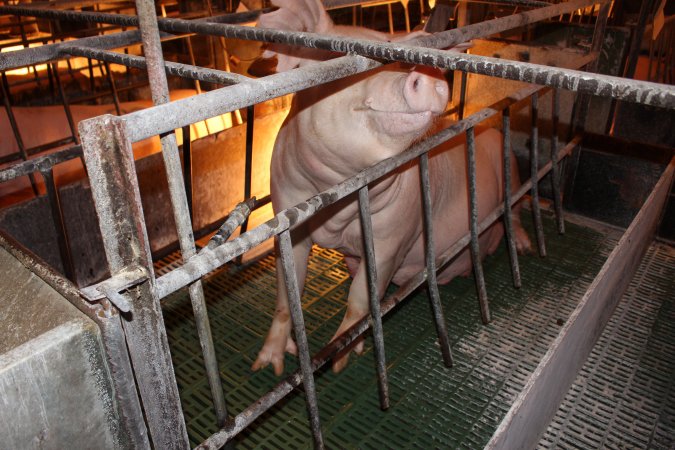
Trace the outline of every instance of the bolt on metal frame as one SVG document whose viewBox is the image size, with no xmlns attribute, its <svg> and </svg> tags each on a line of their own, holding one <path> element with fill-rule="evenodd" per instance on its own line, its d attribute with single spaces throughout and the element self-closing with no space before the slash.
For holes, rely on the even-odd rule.
<svg viewBox="0 0 675 450">
<path fill-rule="evenodd" d="M 427 152 L 444 141 L 463 132 L 472 133 L 474 126 L 492 115 L 508 110 L 509 104 L 534 94 L 542 88 L 526 88 L 508 102 L 478 112 L 397 156 L 382 162 L 297 206 L 281 212 L 273 219 L 233 240 L 207 247 L 194 255 L 194 241 L 184 248 L 184 265 L 155 280 L 149 262 L 149 251 L 130 149 L 131 143 L 153 135 L 169 133 L 174 129 L 219 114 L 375 67 L 378 63 L 359 56 L 346 56 L 312 66 L 255 80 L 246 80 L 232 86 L 191 98 L 119 117 L 105 116 L 83 122 L 80 126 L 84 152 L 113 278 L 135 266 L 146 267 L 148 278 L 122 295 L 129 298 L 134 320 L 123 322 L 153 443 L 157 446 L 187 446 L 185 430 L 170 362 L 159 302 L 166 295 L 197 282 L 202 276 L 232 260 L 270 237 L 280 236 L 280 242 L 287 242 L 290 228 L 319 210 L 356 191 L 367 193 L 368 184 L 407 162 L 419 157 L 422 171 Z M 675 109 L 675 93 L 672 88 L 576 71 L 469 55 L 450 55 L 421 45 L 444 46 L 555 16 L 594 1 L 573 1 L 539 9 L 469 27 L 428 37 L 410 45 L 379 43 L 314 35 L 247 28 L 230 25 L 186 21 L 168 22 L 177 32 L 200 32 L 213 35 L 281 42 L 356 53 L 366 56 L 445 67 L 624 99 Z M 223 444 L 296 386 L 304 379 L 316 446 L 322 446 L 311 373 L 370 327 L 365 318 L 318 353 L 313 360 L 301 349 L 301 372 L 290 376 L 248 409 L 227 422 L 223 428 L 202 444 L 202 448 L 213 448 Z M 506 186 L 511 198 L 479 224 L 472 220 L 472 230 L 447 253 L 436 258 L 428 252 L 426 259 L 441 268 L 468 244 L 515 203 L 580 142 L 578 136 L 554 155 L 551 162 L 540 168 L 532 164 L 533 177 L 514 193 Z M 414 289 L 434 277 L 428 274 L 433 264 L 379 305 L 384 315 Z M 171 196 L 177 211 L 184 211 L 185 191 Z M 301 309 L 294 317 L 295 330 L 303 333 Z M 180 168 L 169 168 L 169 177 L 180 178 Z M 152 63 L 162 68 L 161 54 L 155 58 Z M 163 70 L 155 69 L 155 76 L 161 79 Z M 476 178 L 473 164 L 468 176 Z M 187 232 L 183 239 L 191 237 L 191 228 Z M 122 179 L 113 174 L 124 173 Z M 371 261 L 369 269 L 376 273 Z"/>
</svg>

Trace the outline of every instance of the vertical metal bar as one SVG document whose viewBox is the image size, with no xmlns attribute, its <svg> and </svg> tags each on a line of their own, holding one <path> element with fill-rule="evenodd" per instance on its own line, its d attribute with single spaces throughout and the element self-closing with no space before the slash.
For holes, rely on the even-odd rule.
<svg viewBox="0 0 675 450">
<path fill-rule="evenodd" d="M 369 198 L 367 185 L 359 190 L 359 208 L 367 272 L 368 292 L 372 325 L 374 346 L 374 352 L 376 360 L 376 366 L 378 381 L 380 407 L 383 411 L 389 408 L 389 402 L 388 385 L 382 321 L 381 317 L 380 300 L 377 283 L 377 277 L 376 260 Z"/>
<path fill-rule="evenodd" d="M 193 169 L 191 146 L 191 125 L 187 125 L 182 128 L 182 142 L 183 164 L 183 175 L 189 214 L 192 225 L 194 218 L 193 189 Z"/>
<path fill-rule="evenodd" d="M 79 140 L 69 103 L 62 85 L 60 77 L 58 71 L 58 63 L 53 63 L 53 70 L 55 78 L 58 88 L 61 99 L 71 132 L 72 137 L 74 142 L 79 144 Z"/>
<path fill-rule="evenodd" d="M 435 244 L 433 236 L 433 224 L 431 198 L 431 189 L 429 173 L 428 153 L 425 153 L 420 156 L 420 170 L 421 186 L 423 205 L 423 217 L 427 279 L 428 290 L 440 347 L 444 363 L 448 367 L 452 367 L 453 361 L 449 340 L 448 333 L 439 294 L 436 272 L 436 263 Z"/>
<path fill-rule="evenodd" d="M 559 113 L 560 95 L 560 91 L 554 87 L 552 94 L 552 124 L 551 147 L 551 180 L 553 196 L 556 221 L 559 234 L 565 234 L 565 225 L 562 206 L 562 200 L 560 186 L 560 172 L 557 152 L 558 146 Z"/>
<path fill-rule="evenodd" d="M 642 0 L 637 23 L 632 33 L 629 54 L 623 75 L 625 78 L 633 78 L 636 70 L 643 35 L 649 18 L 654 5 L 655 0 Z"/>
<path fill-rule="evenodd" d="M 597 72 L 599 61 L 599 56 L 604 40 L 606 26 L 608 13 L 612 2 L 606 1 L 601 7 L 597 17 L 592 40 L 590 52 L 599 54 L 596 58 L 586 66 L 586 71 L 592 73 Z M 575 133 L 585 129 L 586 121 L 591 98 L 590 94 L 579 94 L 577 98 L 575 106 L 575 116 L 574 125 L 570 130 Z"/>
<path fill-rule="evenodd" d="M 470 249 L 481 315 L 482 322 L 486 324 L 491 321 L 487 293 L 481 259 L 478 237 L 478 207 L 476 183 L 476 167 L 475 144 L 475 129 L 472 127 L 466 131 L 467 153 L 467 169 L 469 181 L 470 209 L 470 234 L 471 236 Z"/>
<path fill-rule="evenodd" d="M 244 201 L 248 200 L 252 194 L 252 169 L 253 147 L 253 142 L 255 122 L 254 118 L 255 110 L 255 105 L 250 105 L 247 109 L 246 136 L 245 161 L 244 196 Z M 246 232 L 248 227 L 248 216 L 241 226 L 241 232 L 242 234 Z"/>
<path fill-rule="evenodd" d="M 511 149 L 510 108 L 508 107 L 503 110 L 502 118 L 503 126 L 503 152 L 504 206 L 504 217 L 506 241 L 510 259 L 513 283 L 516 288 L 521 287 L 521 281 L 517 251 L 513 228 L 511 203 L 512 195 L 512 170 Z"/>
<path fill-rule="evenodd" d="M 13 112 L 9 95 L 9 85 L 4 70 L 2 73 L 2 83 L 0 83 L 4 106 L 18 147 L 20 156 L 24 161 L 28 160 L 28 155 L 15 117 Z M 37 196 L 39 195 L 39 191 L 35 177 L 33 173 L 28 175 L 33 192 Z"/>
<path fill-rule="evenodd" d="M 298 356 L 305 389 L 306 402 L 315 449 L 324 449 L 317 398 L 309 349 L 302 310 L 300 295 L 293 256 L 290 232 L 286 230 L 278 236 L 280 256 L 289 303 L 289 310 L 293 324 L 298 352 Z"/>
<path fill-rule="evenodd" d="M 190 60 L 191 65 L 195 66 L 196 62 L 193 49 L 191 42 L 191 38 L 192 37 L 188 36 L 186 38 L 186 42 L 189 54 Z M 201 93 L 201 88 L 200 81 L 198 80 L 194 80 L 195 89 L 198 95 L 199 94 Z"/>
<path fill-rule="evenodd" d="M 168 345 L 159 299 L 155 292 L 151 256 L 145 223 L 142 219 L 142 207 L 131 145 L 128 136 L 127 123 L 115 116 L 107 115 L 80 122 L 83 150 L 109 268 L 113 276 L 132 266 L 144 267 L 149 273 L 149 280 L 122 294 L 129 298 L 133 309 L 124 318 L 125 335 L 153 445 L 156 448 L 188 448 L 188 440 Z"/>
<path fill-rule="evenodd" d="M 531 193 L 531 200 L 533 219 L 535 227 L 539 254 L 543 257 L 546 256 L 546 251 L 545 244 L 539 199 L 537 175 L 539 166 L 538 161 L 538 94 L 536 93 L 531 96 L 531 116 L 532 126 L 531 135 L 530 158 L 531 178 L 532 182 Z"/>
<path fill-rule="evenodd" d="M 109 63 L 106 62 L 105 64 L 107 76 L 108 81 L 110 86 L 114 104 L 117 115 L 121 115 L 121 109 L 117 90 L 115 81 L 111 71 Z"/>
<path fill-rule="evenodd" d="M 180 247 L 184 261 L 196 254 L 192 227 L 182 174 L 181 162 L 174 132 L 161 137 L 162 154 L 166 168 L 170 194 Z M 150 0 L 136 0 L 136 6 L 152 95 L 155 104 L 169 103 L 169 94 L 154 2 Z M 227 410 L 207 312 L 201 280 L 190 285 L 189 292 L 209 383 L 218 425 L 223 426 L 227 419 Z"/>
<path fill-rule="evenodd" d="M 466 94 L 468 74 L 462 71 L 460 81 L 460 96 L 458 108 L 458 120 L 463 120 L 465 112 Z"/>
<path fill-rule="evenodd" d="M 51 166 L 49 169 L 41 171 L 45 184 L 57 238 L 57 242 L 63 266 L 65 277 L 76 283 L 75 276 L 75 271 L 71 253 L 69 240 L 63 216 L 59 192 L 54 179 L 53 169 Z"/>
</svg>

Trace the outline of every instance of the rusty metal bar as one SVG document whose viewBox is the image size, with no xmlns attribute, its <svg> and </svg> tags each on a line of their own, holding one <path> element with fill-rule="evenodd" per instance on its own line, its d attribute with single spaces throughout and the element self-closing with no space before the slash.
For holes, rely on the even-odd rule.
<svg viewBox="0 0 675 450">
<path fill-rule="evenodd" d="M 446 323 L 444 316 L 438 288 L 437 276 L 435 243 L 433 235 L 433 222 L 431 196 L 431 186 L 429 174 L 429 168 L 428 153 L 420 155 L 419 162 L 420 178 L 423 208 L 423 217 L 427 287 L 438 337 L 438 341 L 444 363 L 448 367 L 452 367 L 453 363 L 453 359 L 451 351 Z"/>
<path fill-rule="evenodd" d="M 124 317 L 123 323 L 126 343 L 129 351 L 154 448 L 188 448 L 188 440 L 168 345 L 159 299 L 155 293 L 149 242 L 144 222 L 131 144 L 127 137 L 127 124 L 116 116 L 107 115 L 82 121 L 79 126 L 84 153 L 107 260 L 112 276 L 122 272 L 129 266 L 144 266 L 151 275 L 148 281 L 137 286 L 124 293 L 132 307 L 130 315 Z"/>
<path fill-rule="evenodd" d="M 118 93 L 115 81 L 114 82 L 114 77 L 111 70 L 108 61 L 105 64 L 106 69 L 106 73 L 107 79 L 111 89 L 111 93 L 115 107 L 117 115 L 121 115 L 121 111 Z"/>
<path fill-rule="evenodd" d="M 467 177 L 469 181 L 469 192 L 470 200 L 469 204 L 470 222 L 470 250 L 479 303 L 482 323 L 486 324 L 491 321 L 487 293 L 481 259 L 479 242 L 478 219 L 478 208 L 476 178 L 475 134 L 474 128 L 470 127 L 466 132 L 467 160 Z"/>
<path fill-rule="evenodd" d="M 538 94 L 534 93 L 531 98 L 531 121 L 530 154 L 530 160 L 531 178 L 534 179 L 538 170 L 539 163 L 538 162 L 539 157 L 538 153 L 539 145 L 538 120 Z M 531 203 L 533 219 L 536 232 L 536 239 L 538 246 L 538 251 L 540 256 L 545 257 L 546 253 L 545 241 L 541 216 L 541 211 L 539 202 L 538 183 L 532 183 L 531 192 Z"/>
<path fill-rule="evenodd" d="M 368 187 L 364 185 L 358 192 L 361 227 L 363 237 L 364 255 L 367 272 L 368 293 L 373 334 L 374 352 L 378 382 L 380 407 L 383 411 L 389 408 L 389 395 L 382 321 L 380 306 L 380 297 L 378 286 L 376 259 Z"/>
<path fill-rule="evenodd" d="M 564 234 L 565 230 L 565 224 L 562 206 L 562 201 L 560 181 L 560 171 L 558 163 L 555 157 L 557 153 L 558 145 L 559 113 L 560 105 L 560 93 L 558 89 L 554 89 L 552 95 L 552 124 L 551 147 L 551 159 L 552 163 L 551 178 L 551 184 L 553 196 L 554 206 L 557 228 L 559 234 Z"/>
<path fill-rule="evenodd" d="M 512 172 L 511 149 L 511 137 L 510 108 L 508 107 L 503 110 L 502 116 L 503 152 L 503 169 L 504 191 L 504 220 L 506 241 L 509 255 L 514 287 L 518 288 L 521 287 L 521 279 L 516 245 L 513 228 L 511 204 L 512 204 Z"/>
<path fill-rule="evenodd" d="M 171 132 L 161 137 L 162 154 L 167 173 L 167 177 L 180 248 L 185 261 L 196 254 L 193 232 L 182 174 L 181 164 L 175 134 Z M 158 28 L 154 2 L 149 0 L 136 0 L 136 6 L 144 51 L 146 56 L 147 70 L 154 104 L 163 104 L 169 102 L 169 93 L 167 80 L 164 71 L 164 61 Z M 201 280 L 198 280 L 189 287 L 189 292 L 210 388 L 218 425 L 223 426 L 227 418 L 227 410 L 214 347 Z"/>
<path fill-rule="evenodd" d="M 289 310 L 293 324 L 297 347 L 301 373 L 304 386 L 307 409 L 315 448 L 324 449 L 313 371 L 306 333 L 298 284 L 295 268 L 290 231 L 286 230 L 279 235 L 279 241 L 280 258 L 283 269 L 283 274 L 288 296 Z"/>
<path fill-rule="evenodd" d="M 40 172 L 44 179 L 51 212 L 53 220 L 59 251 L 63 267 L 65 277 L 76 283 L 75 268 L 70 247 L 70 243 L 63 215 L 61 204 L 60 194 L 56 185 L 53 172 L 53 166 Z"/>
</svg>

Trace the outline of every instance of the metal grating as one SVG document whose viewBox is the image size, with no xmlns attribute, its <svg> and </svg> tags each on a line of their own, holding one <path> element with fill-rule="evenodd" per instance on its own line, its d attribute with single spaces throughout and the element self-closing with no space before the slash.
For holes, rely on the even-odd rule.
<svg viewBox="0 0 675 450">
<path fill-rule="evenodd" d="M 675 448 L 675 295 L 675 247 L 654 243 L 648 251 L 628 289 L 560 407 L 555 417 L 541 441 L 539 448 L 634 448 L 669 449 Z"/>
<path fill-rule="evenodd" d="M 323 431 L 328 448 L 382 448 L 384 442 L 399 448 L 484 447 L 516 396 L 618 240 L 618 233 L 602 233 L 569 222 L 566 236 L 555 234 L 553 219 L 544 220 L 550 257 L 521 257 L 522 289 L 513 289 L 505 246 L 484 262 L 493 321 L 489 326 L 481 325 L 473 278 L 459 278 L 440 290 L 456 364 L 451 370 L 443 367 L 425 292 L 418 293 L 383 320 L 392 405 L 388 412 L 380 411 L 371 342 L 367 342 L 365 355 L 352 358 L 347 369 L 337 375 L 326 369 L 317 373 L 316 381 Z M 275 293 L 274 258 L 269 256 L 248 267 L 230 267 L 210 277 L 204 284 L 223 385 L 231 415 L 249 405 L 279 381 L 269 369 L 255 374 L 249 370 L 272 319 Z M 190 440 L 194 446 L 217 430 L 189 300 L 182 290 L 164 301 L 164 316 Z M 347 270 L 337 252 L 314 248 L 303 303 L 311 351 L 316 351 L 331 338 L 341 320 L 349 283 Z M 295 391 L 236 438 L 237 448 L 311 448 L 304 397 Z M 294 358 L 286 357 L 286 372 L 297 368 Z"/>
</svg>

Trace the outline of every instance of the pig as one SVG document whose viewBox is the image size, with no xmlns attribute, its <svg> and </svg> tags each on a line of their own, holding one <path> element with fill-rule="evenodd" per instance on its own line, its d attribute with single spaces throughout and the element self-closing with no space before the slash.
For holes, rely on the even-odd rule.
<svg viewBox="0 0 675 450">
<path fill-rule="evenodd" d="M 440 71 L 423 67 L 408 68 L 395 64 L 296 93 L 288 116 L 277 136 L 271 160 L 271 196 L 275 213 L 295 205 L 382 160 L 402 152 L 427 132 L 435 118 L 447 108 L 449 88 Z M 379 294 L 384 292 L 389 283 L 402 284 L 425 267 L 424 242 L 419 169 L 417 162 L 411 162 L 372 184 L 369 191 Z M 298 283 L 302 289 L 312 244 L 335 249 L 342 253 L 353 279 L 349 291 L 345 316 L 335 335 L 340 334 L 369 313 L 367 279 L 357 198 L 353 194 L 292 229 L 293 254 Z M 430 152 L 430 171 L 435 251 L 438 256 L 447 250 L 469 230 L 468 194 L 464 137 L 460 136 Z M 274 28 L 290 27 L 297 30 L 388 40 L 387 35 L 360 28 L 334 26 L 318 0 L 278 0 L 273 3 L 281 9 L 261 17 L 259 26 Z M 503 200 L 501 133 L 493 129 L 484 129 L 476 134 L 476 147 L 479 220 L 483 218 Z M 277 292 L 276 309 L 270 330 L 251 369 L 258 370 L 271 364 L 277 376 L 283 372 L 285 351 L 296 355 L 297 349 L 292 337 L 288 301 L 281 266 L 277 264 Z M 262 55 L 271 56 L 276 52 L 279 67 L 284 70 L 311 63 L 317 51 L 288 49 L 273 45 Z M 438 282 L 443 283 L 471 271 L 471 258 L 467 249 L 439 273 Z M 495 224 L 479 237 L 483 255 L 494 252 L 503 234 L 502 224 Z M 525 251 L 531 246 L 515 208 L 513 217 L 519 251 Z M 351 348 L 333 360 L 334 372 L 345 368 Z M 353 345 L 354 352 L 362 353 L 364 342 L 362 338 Z M 518 187 L 517 174 L 513 172 L 514 188 Z"/>
</svg>

